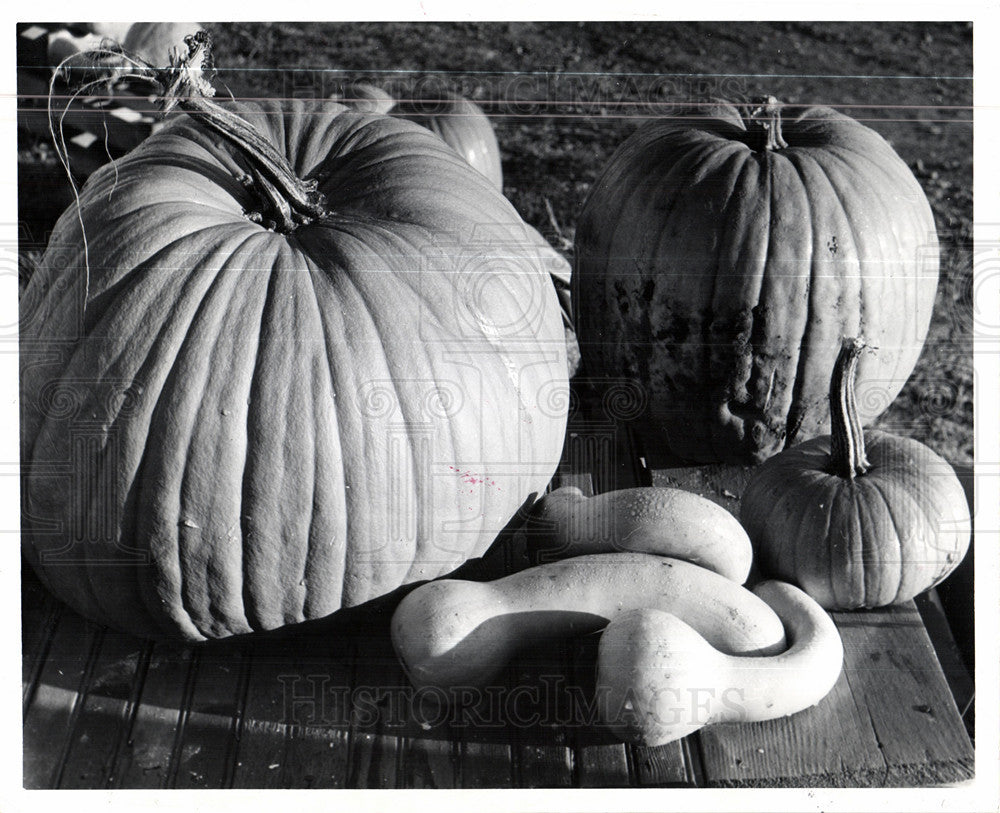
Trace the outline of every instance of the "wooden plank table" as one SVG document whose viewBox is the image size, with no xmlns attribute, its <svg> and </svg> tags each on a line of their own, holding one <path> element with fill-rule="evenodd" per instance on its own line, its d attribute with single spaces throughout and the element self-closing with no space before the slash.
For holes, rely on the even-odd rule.
<svg viewBox="0 0 1000 813">
<path fill-rule="evenodd" d="M 142 641 L 92 625 L 55 601 L 27 571 L 23 578 L 24 785 L 30 788 L 248 788 L 767 787 L 927 786 L 972 778 L 974 751 L 949 684 L 968 693 L 972 681 L 953 657 L 947 678 L 915 603 L 876 612 L 834 614 L 845 645 L 845 669 L 833 692 L 817 706 L 792 717 L 765 723 L 708 727 L 682 741 L 656 748 L 625 746 L 595 723 L 592 704 L 597 635 L 540 647 L 519 657 L 495 686 L 440 704 L 433 692 L 413 692 L 391 650 L 387 626 L 396 597 L 290 634 L 186 648 Z M 631 426 L 606 405 L 583 408 L 575 397 L 562 464 L 553 485 L 572 484 L 592 492 L 649 484 L 683 486 L 736 510 L 748 470 L 723 466 L 686 468 L 644 447 Z M 531 564 L 531 544 L 521 517 L 514 520 L 484 557 L 466 564 L 460 575 L 484 580 Z"/>
</svg>

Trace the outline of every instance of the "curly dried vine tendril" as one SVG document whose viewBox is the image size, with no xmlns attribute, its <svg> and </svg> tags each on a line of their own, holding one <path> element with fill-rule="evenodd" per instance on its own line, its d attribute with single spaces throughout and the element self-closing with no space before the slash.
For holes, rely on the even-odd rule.
<svg viewBox="0 0 1000 813">
<path fill-rule="evenodd" d="M 191 114 L 238 149 L 251 167 L 252 188 L 261 199 L 263 212 L 253 217 L 278 231 L 289 232 L 326 214 L 325 201 L 314 180 L 301 180 L 284 157 L 243 118 L 213 101 L 215 90 L 209 78 L 214 72 L 210 35 L 203 30 L 184 39 L 186 50 L 173 49 L 167 66 L 159 68 L 136 56 L 114 48 L 102 49 L 110 66 L 95 65 L 93 69 L 111 70 L 111 76 L 91 82 L 114 82 L 126 78 L 147 82 L 156 87 L 164 114 L 177 107 Z"/>
</svg>

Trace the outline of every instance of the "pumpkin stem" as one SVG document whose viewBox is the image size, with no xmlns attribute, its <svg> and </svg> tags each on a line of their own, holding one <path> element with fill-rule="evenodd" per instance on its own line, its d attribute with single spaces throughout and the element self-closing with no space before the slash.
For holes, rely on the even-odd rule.
<svg viewBox="0 0 1000 813">
<path fill-rule="evenodd" d="M 208 78 L 213 70 L 211 55 L 211 38 L 207 31 L 199 31 L 185 38 L 187 52 L 172 52 L 169 66 L 158 68 L 135 57 L 129 58 L 145 67 L 148 75 L 132 76 L 146 79 L 158 87 L 164 113 L 178 106 L 225 138 L 250 164 L 250 187 L 259 199 L 262 211 L 250 217 L 256 221 L 265 223 L 276 231 L 289 232 L 326 214 L 325 201 L 314 180 L 299 179 L 285 157 L 246 120 L 212 100 L 215 90 Z"/>
<path fill-rule="evenodd" d="M 868 344 L 861 338 L 846 338 L 843 343 L 834 367 L 829 394 L 832 427 L 831 466 L 833 473 L 850 480 L 867 473 L 871 466 L 866 456 L 864 433 L 857 407 L 855 384 L 858 362 L 861 354 Z"/>
<path fill-rule="evenodd" d="M 751 110 L 748 117 L 750 122 L 763 130 L 766 138 L 764 145 L 765 150 L 774 150 L 789 147 L 781 132 L 780 102 L 773 96 L 767 96 L 761 98 Z"/>
</svg>

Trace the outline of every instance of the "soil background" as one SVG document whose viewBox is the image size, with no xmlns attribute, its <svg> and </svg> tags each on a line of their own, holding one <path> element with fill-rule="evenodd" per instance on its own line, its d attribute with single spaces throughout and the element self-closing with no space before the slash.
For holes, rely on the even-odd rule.
<svg viewBox="0 0 1000 813">
<path fill-rule="evenodd" d="M 505 193 L 524 217 L 569 257 L 576 219 L 591 186 L 616 147 L 647 117 L 667 115 L 679 105 L 709 96 L 741 100 L 769 93 L 788 103 L 830 105 L 864 122 L 886 137 L 921 182 L 934 211 L 941 248 L 941 274 L 933 323 L 921 358 L 909 382 L 878 423 L 882 428 L 919 439 L 956 464 L 971 463 L 973 454 L 972 23 L 634 22 L 474 23 L 205 23 L 214 35 L 219 88 L 238 98 L 324 97 L 342 93 L 349 82 L 360 80 L 380 85 L 399 98 L 447 89 L 476 100 L 493 121 L 502 154 Z M 22 134 L 19 143 L 19 208 L 23 234 L 33 235 L 23 260 L 26 276 L 53 222 L 70 199 L 69 187 L 53 190 L 54 154 L 43 138 Z M 49 176 L 49 192 L 33 195 L 35 177 Z"/>
<path fill-rule="evenodd" d="M 955 464 L 973 461 L 972 280 L 973 159 L 972 154 L 972 25 L 963 23 L 648 23 L 571 22 L 567 23 L 215 24 L 219 78 L 236 97 L 329 95 L 343 91 L 345 80 L 364 79 L 389 89 L 397 97 L 444 87 L 475 99 L 492 119 L 502 153 L 505 193 L 525 218 L 569 257 L 576 218 L 591 186 L 616 147 L 648 116 L 668 115 L 674 107 L 709 95 L 738 99 L 770 94 L 787 103 L 830 105 L 866 123 L 885 137 L 911 168 L 931 201 L 941 245 L 941 277 L 931 330 L 918 366 L 901 394 L 877 423 L 882 428 L 922 440 Z"/>
<path fill-rule="evenodd" d="M 215 36 L 219 85 L 238 98 L 327 96 L 343 92 L 348 81 L 363 80 L 383 86 L 399 98 L 445 88 L 475 99 L 492 119 L 502 152 L 505 193 L 523 215 L 569 257 L 576 218 L 590 187 L 615 148 L 647 117 L 669 114 L 676 106 L 707 96 L 743 99 L 769 93 L 788 103 L 830 105 L 864 122 L 885 136 L 919 179 L 933 207 L 942 252 L 940 285 L 931 330 L 918 366 L 900 395 L 878 422 L 882 428 L 922 440 L 955 464 L 973 461 L 972 275 L 972 23 L 648 23 L 511 23 L 205 23 Z M 68 198 L 55 194 L 40 200 L 21 194 L 22 229 L 35 236 L 46 234 Z M 30 193 L 32 173 L 52 165 L 52 153 L 36 136 L 21 139 L 19 158 L 22 193 Z"/>
</svg>

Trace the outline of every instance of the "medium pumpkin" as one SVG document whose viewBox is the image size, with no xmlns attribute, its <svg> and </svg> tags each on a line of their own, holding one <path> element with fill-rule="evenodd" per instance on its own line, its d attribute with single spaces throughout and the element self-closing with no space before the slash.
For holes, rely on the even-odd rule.
<svg viewBox="0 0 1000 813">
<path fill-rule="evenodd" d="M 863 403 L 859 416 L 867 423 L 889 405 L 914 367 L 927 332 L 937 284 L 938 249 L 931 209 L 913 174 L 883 138 L 862 124 L 827 107 L 780 107 L 773 99 L 752 110 L 715 102 L 693 112 L 648 122 L 621 145 L 592 189 L 577 225 L 573 293 L 583 363 L 589 377 L 633 378 L 646 389 L 649 421 L 659 426 L 671 451 L 691 461 L 755 462 L 830 428 L 826 392 L 841 336 L 864 334 L 881 349 L 878 358 L 862 361 L 862 375 L 884 393 Z"/>
<path fill-rule="evenodd" d="M 481 108 L 472 101 L 452 92 L 443 92 L 439 98 L 430 100 L 417 98 L 398 100 L 390 114 L 410 120 L 426 127 L 439 136 L 493 183 L 497 189 L 503 189 L 503 180 L 500 151 L 492 124 Z"/>
<path fill-rule="evenodd" d="M 150 63 L 165 64 L 173 51 L 185 51 L 185 38 L 202 29 L 199 23 L 111 23 L 91 23 L 84 27 L 86 32 L 78 37 L 66 29 L 60 29 L 51 33 L 48 38 L 47 54 L 52 66 L 57 66 L 64 60 L 74 55 L 108 47 L 119 47 L 128 53 Z"/>
<path fill-rule="evenodd" d="M 863 431 L 859 423 L 854 380 L 864 343 L 848 339 L 841 350 L 832 379 L 830 397 L 833 425 L 832 434 L 807 441 L 766 461 L 753 474 L 741 501 L 741 520 L 755 546 L 756 558 L 763 572 L 795 582 L 827 609 L 871 608 L 904 602 L 942 581 L 962 561 L 970 543 L 970 513 L 964 491 L 950 464 L 918 441 L 875 430 Z"/>
<path fill-rule="evenodd" d="M 475 103 L 454 92 L 443 90 L 433 92 L 434 98 L 418 97 L 396 100 L 384 89 L 358 81 L 345 90 L 343 101 L 349 106 L 369 112 L 386 114 L 413 121 L 430 130 L 437 135 L 491 181 L 499 190 L 503 189 L 503 177 L 499 146 L 492 125 L 483 110 Z"/>
<path fill-rule="evenodd" d="M 172 50 L 177 49 L 184 51 L 184 38 L 202 29 L 200 24 L 179 22 L 151 22 L 117 23 L 91 23 L 88 28 L 95 36 L 119 43 L 126 51 L 154 64 L 166 64 Z"/>
<path fill-rule="evenodd" d="M 560 310 L 544 266 L 548 257 L 505 198 L 438 139 L 413 123 L 359 113 L 325 100 L 215 106 L 188 89 L 193 116 L 178 116 L 129 155 L 92 175 L 76 207 L 63 214 L 22 303 L 22 440 L 25 555 L 54 593 L 93 620 L 142 635 L 203 639 L 281 627 L 362 603 L 406 583 L 436 577 L 484 550 L 525 500 L 544 489 L 559 460 L 565 423 L 566 363 Z M 175 75 L 185 82 L 201 80 L 183 64 Z"/>
</svg>

